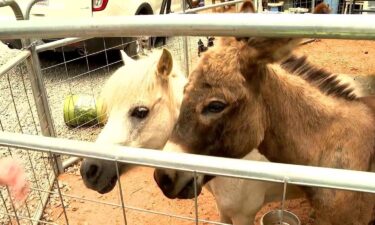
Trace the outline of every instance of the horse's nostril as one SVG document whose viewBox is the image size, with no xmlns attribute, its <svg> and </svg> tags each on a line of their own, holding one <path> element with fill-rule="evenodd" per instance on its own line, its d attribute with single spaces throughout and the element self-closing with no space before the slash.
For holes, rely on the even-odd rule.
<svg viewBox="0 0 375 225">
<path fill-rule="evenodd" d="M 171 190 L 173 185 L 172 179 L 166 174 L 163 174 L 160 181 L 163 189 L 166 190 Z"/>
<path fill-rule="evenodd" d="M 86 173 L 86 177 L 89 179 L 96 179 L 94 178 L 98 177 L 99 173 L 99 169 L 98 165 L 92 164 L 90 165 L 89 166 L 89 167 Z"/>
</svg>

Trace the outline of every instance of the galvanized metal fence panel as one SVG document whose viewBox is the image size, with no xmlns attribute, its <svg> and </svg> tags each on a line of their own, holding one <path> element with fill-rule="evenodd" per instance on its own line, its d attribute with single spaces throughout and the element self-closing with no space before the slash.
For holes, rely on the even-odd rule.
<svg viewBox="0 0 375 225">
<path fill-rule="evenodd" d="M 87 39 L 96 36 L 106 36 L 110 37 L 154 35 L 164 36 L 193 35 L 198 37 L 171 37 L 163 47 L 170 49 L 180 65 L 185 65 L 184 70 L 187 75 L 198 59 L 197 43 L 200 38 L 205 42 L 203 35 L 246 36 L 295 37 L 313 37 L 355 39 L 375 39 L 374 16 L 304 15 L 199 15 L 180 15 L 133 17 L 95 20 L 42 22 L 32 21 L 20 21 L 3 24 L 0 34 L 0 38 L 32 38 L 51 37 L 68 37 L 72 35 L 80 38 L 68 38 L 38 46 L 26 40 L 29 45 L 27 49 L 18 53 L 12 61 L 0 67 L 0 84 L 1 98 L 5 103 L 0 105 L 0 119 L 1 131 L 14 132 L 37 135 L 43 134 L 76 140 L 93 141 L 101 130 L 97 123 L 87 126 L 81 125 L 74 128 L 68 128 L 63 121 L 63 103 L 66 96 L 77 94 L 85 94 L 97 98 L 105 81 L 122 63 L 121 59 L 111 59 L 114 49 L 122 49 L 135 41 L 122 38 L 120 43 L 110 46 L 105 38 L 101 38 L 102 49 L 91 53 L 87 47 Z M 5 188 L 1 189 L 0 197 L 3 211 L 0 210 L 0 223 L 21 224 L 74 224 L 71 219 L 74 212 L 69 206 L 72 201 L 81 201 L 85 204 L 92 204 L 110 206 L 121 218 L 121 224 L 128 224 L 128 213 L 141 211 L 142 215 L 153 214 L 173 218 L 177 221 L 191 221 L 196 223 L 222 224 L 215 221 L 208 221 L 200 217 L 197 196 L 190 215 L 183 215 L 132 206 L 126 203 L 122 182 L 118 183 L 118 197 L 115 202 L 69 194 L 69 187 L 56 178 L 62 171 L 77 173 L 69 167 L 82 157 L 94 157 L 114 161 L 119 179 L 118 163 L 123 162 L 156 167 L 176 168 L 196 173 L 203 173 L 278 182 L 287 182 L 295 184 L 370 192 L 375 193 L 374 174 L 369 173 L 253 162 L 245 162 L 237 160 L 217 159 L 201 156 L 184 156 L 123 147 L 109 147 L 114 149 L 107 153 L 99 152 L 101 146 L 81 142 L 2 133 L 0 137 L 0 153 L 4 156 L 12 155 L 20 156 L 27 169 L 32 191 L 25 204 L 18 208 L 9 197 L 9 190 Z M 311 1 L 300 1 L 292 6 L 311 8 Z M 80 45 L 78 54 L 72 54 L 69 45 Z M 36 53 L 47 54 L 48 61 L 38 57 Z M 38 74 L 35 80 L 30 80 L 29 71 Z M 62 162 L 51 153 L 65 155 Z M 189 9 L 184 13 L 194 13 L 202 9 Z M 342 174 L 332 181 L 331 173 Z M 356 182 L 348 182 L 350 176 L 355 177 Z M 43 53 L 48 50 L 58 51 L 53 54 Z M 59 214 L 51 215 L 52 209 Z M 43 209 L 49 197 L 47 208 Z M 222 7 L 230 3 L 218 4 Z M 195 163 L 203 160 L 205 164 Z M 36 105 L 33 99 L 38 99 Z M 321 172 L 326 175 L 322 177 Z"/>
<path fill-rule="evenodd" d="M 2 56 L 0 61 L 4 62 L 0 76 L 1 103 L 0 110 L 0 130 L 5 131 L 37 135 L 41 135 L 41 129 L 33 96 L 29 73 L 25 61 L 31 55 L 24 51 L 13 51 L 7 50 L 2 44 Z M 0 207 L 0 223 L 5 224 L 9 223 L 14 224 L 37 224 L 48 199 L 48 194 L 43 193 L 41 190 L 49 191 L 53 187 L 54 177 L 53 167 L 51 163 L 51 155 L 44 153 L 11 148 L 9 147 L 0 147 L 0 157 L 15 157 L 20 159 L 25 167 L 28 177 L 31 182 L 32 191 L 24 204 L 19 207 L 12 201 L 10 201 L 9 189 L 6 186 L 1 188 L 1 200 L 2 207 Z M 8 62 L 6 58 L 10 59 Z"/>
</svg>

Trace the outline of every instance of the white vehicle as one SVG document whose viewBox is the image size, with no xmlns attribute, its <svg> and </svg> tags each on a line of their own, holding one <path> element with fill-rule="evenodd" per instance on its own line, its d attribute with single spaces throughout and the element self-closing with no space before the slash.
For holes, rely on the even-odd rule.
<svg viewBox="0 0 375 225">
<path fill-rule="evenodd" d="M 44 19 L 49 18 L 59 18 L 64 19 L 68 17 L 71 18 L 86 18 L 90 17 L 97 18 L 109 16 L 141 15 L 164 14 L 166 11 L 161 12 L 162 4 L 167 5 L 168 0 L 85 0 L 42 0 L 34 5 L 30 13 L 30 20 Z M 81 54 L 96 52 L 105 49 L 117 49 L 122 48 L 130 55 L 136 55 L 139 50 L 139 44 L 136 38 L 125 37 L 121 38 L 112 37 L 110 38 L 104 38 L 105 44 L 104 43 L 103 38 L 95 38 L 86 40 L 84 46 L 83 42 L 74 44 L 64 47 L 64 51 L 76 51 Z M 0 7 L 0 23 L 6 20 L 15 20 L 15 17 L 10 7 Z M 181 0 L 170 0 L 170 7 L 171 11 L 181 11 Z M 19 40 L 1 40 L 11 48 L 21 48 L 21 44 Z M 14 0 L 20 5 L 23 10 L 26 6 L 31 0 Z M 41 40 L 46 43 L 54 40 L 54 39 Z M 128 44 L 121 45 L 126 42 Z"/>
</svg>

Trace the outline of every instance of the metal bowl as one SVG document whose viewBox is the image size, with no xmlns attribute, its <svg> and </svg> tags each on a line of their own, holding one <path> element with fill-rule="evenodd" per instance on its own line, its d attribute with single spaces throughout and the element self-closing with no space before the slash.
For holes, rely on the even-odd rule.
<svg viewBox="0 0 375 225">
<path fill-rule="evenodd" d="M 280 221 L 282 212 L 282 210 L 272 210 L 274 211 L 270 211 L 262 216 L 261 221 L 260 220 L 261 225 L 280 225 Z M 301 225 L 301 223 L 299 219 L 296 215 L 291 212 L 284 210 L 283 213 L 283 225 Z"/>
</svg>

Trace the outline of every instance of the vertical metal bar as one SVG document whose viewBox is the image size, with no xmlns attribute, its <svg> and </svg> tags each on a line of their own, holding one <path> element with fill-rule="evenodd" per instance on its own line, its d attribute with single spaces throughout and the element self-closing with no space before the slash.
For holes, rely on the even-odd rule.
<svg viewBox="0 0 375 225">
<path fill-rule="evenodd" d="M 6 202 L 3 195 L 1 189 L 0 191 L 0 196 L 2 200 L 6 213 L 7 213 L 10 224 L 13 225 L 12 220 L 10 216 L 10 214 L 6 204 Z"/>
<path fill-rule="evenodd" d="M 286 177 L 284 180 L 283 191 L 283 193 L 281 205 L 281 209 L 280 224 L 284 224 L 283 219 L 285 204 L 286 192 L 288 179 Z"/>
<path fill-rule="evenodd" d="M 31 215 L 29 207 L 27 203 L 27 198 L 25 201 L 25 205 L 27 213 L 27 215 L 29 219 L 29 223 L 32 225 L 33 225 L 31 218 L 32 218 Z"/>
<path fill-rule="evenodd" d="M 15 100 L 12 86 L 10 81 L 9 74 L 6 75 L 7 79 L 12 100 L 17 120 L 21 133 L 24 133 L 21 123 L 20 117 L 17 108 Z M 38 188 L 40 189 L 40 188 L 37 177 L 35 172 L 33 163 L 31 158 L 30 153 L 27 149 L 26 151 L 32 172 L 34 179 L 35 182 Z M 25 201 L 25 204 L 29 219 L 30 218 L 31 218 L 31 214 L 29 209 L 27 201 Z M 41 204 L 43 204 L 40 192 L 39 190 L 38 194 Z M 32 224 L 31 220 L 29 222 Z"/>
<path fill-rule="evenodd" d="M 38 189 L 42 189 L 41 188 L 38 181 L 35 170 L 32 160 L 31 155 L 30 157 L 30 152 L 27 150 L 26 150 L 28 158 L 32 171 L 33 176 L 37 187 Z M 41 204 L 43 204 L 43 203 L 40 191 L 38 191 L 38 193 L 39 199 Z M 26 205 L 27 207 L 27 204 Z"/>
<path fill-rule="evenodd" d="M 171 12 L 171 0 L 167 0 L 166 10 L 166 14 L 172 13 Z"/>
<path fill-rule="evenodd" d="M 185 61 L 185 67 L 186 75 L 189 76 L 189 65 L 188 60 L 189 62 L 188 49 L 188 40 L 186 36 L 184 36 L 183 39 L 183 49 L 185 58 L 184 63 Z M 182 4 L 183 13 L 185 13 L 186 9 L 186 0 L 182 0 L 182 1 L 183 6 Z"/>
<path fill-rule="evenodd" d="M 101 38 L 103 39 L 104 50 L 106 61 L 107 69 L 108 74 L 109 72 L 109 62 L 107 52 L 106 43 L 105 38 Z M 92 89 L 92 84 L 91 87 Z M 95 105 L 96 107 L 96 104 Z"/>
<path fill-rule="evenodd" d="M 69 76 L 67 65 L 66 60 L 65 54 L 64 47 L 62 47 L 62 53 L 64 65 L 65 71 L 66 76 Z M 68 88 L 69 86 L 69 93 L 72 94 L 71 86 L 71 82 L 70 79 L 67 79 L 69 83 Z"/>
<path fill-rule="evenodd" d="M 39 224 L 38 223 L 37 221 L 41 218 L 43 211 L 44 208 L 47 202 L 49 194 L 47 193 L 42 194 L 38 191 L 40 199 L 41 199 L 41 203 L 35 210 L 34 219 L 32 223 L 35 225 Z M 47 178 L 49 187 L 49 190 L 53 184 L 51 181 L 50 175 L 48 172 L 48 163 L 52 164 L 53 166 L 53 162 L 50 160 L 54 158 L 52 157 L 51 153 L 44 153 L 40 153 L 42 154 L 43 162 L 45 170 L 45 174 Z M 30 111 L 33 121 L 36 134 L 40 134 L 39 133 L 35 120 L 34 113 L 33 113 L 29 97 L 27 93 L 27 90 L 24 77 L 25 73 L 22 66 L 20 65 L 21 74 L 22 82 L 26 96 Z M 38 182 L 37 184 L 38 188 L 40 188 Z M 49 158 L 48 155 L 48 154 L 49 154 Z"/>
<path fill-rule="evenodd" d="M 84 41 L 84 46 L 83 44 L 84 48 L 85 56 L 87 69 L 89 76 L 91 75 L 89 63 L 88 58 L 86 44 Z"/>
<path fill-rule="evenodd" d="M 60 188 L 58 178 L 58 171 L 55 170 L 55 168 L 53 168 L 53 172 L 55 173 L 55 179 L 56 183 L 59 196 L 61 203 L 62 209 L 63 207 L 63 212 L 65 219 L 67 225 L 69 225 L 69 223 L 65 207 L 63 200 L 63 198 Z M 57 161 L 56 157 L 53 157 L 54 160 L 57 165 Z"/>
<path fill-rule="evenodd" d="M 21 133 L 24 133 L 21 123 L 18 111 L 16 105 L 16 103 L 14 97 L 12 86 L 10 82 L 9 74 L 7 74 L 7 79 L 11 96 L 12 98 L 14 108 L 16 117 L 17 117 L 18 124 L 20 128 Z M 36 175 L 33 164 L 30 154 L 30 153 L 27 149 L 26 151 L 28 158 L 32 171 L 33 176 L 38 188 L 40 189 L 39 183 L 38 183 Z M 41 202 L 42 204 L 42 201 L 41 196 L 39 191 L 38 193 L 40 194 L 38 195 Z M 28 209 L 27 203 L 26 206 Z"/>
<path fill-rule="evenodd" d="M 30 71 L 30 76 L 29 77 L 35 100 L 37 107 L 38 116 L 40 121 L 41 129 L 43 136 L 50 136 L 54 137 L 56 134 L 49 106 L 46 92 L 40 66 L 40 62 L 34 45 L 31 45 L 29 49 L 31 53 L 31 56 L 27 60 L 28 71 Z"/>
<path fill-rule="evenodd" d="M 13 157 L 12 152 L 11 153 L 10 147 L 6 147 L 10 156 Z M 4 131 L 4 128 L 2 124 L 1 119 L 0 120 L 0 125 L 1 131 Z"/>
<path fill-rule="evenodd" d="M 125 209 L 125 204 L 123 198 L 122 187 L 120 179 L 120 175 L 119 170 L 118 163 L 116 160 L 115 164 L 116 166 L 116 170 L 119 187 L 119 190 L 121 201 L 123 216 L 124 220 L 124 224 L 127 225 L 127 221 Z"/>
<path fill-rule="evenodd" d="M 10 81 L 9 74 L 7 73 L 6 75 L 10 93 L 13 104 L 14 110 L 15 110 L 15 114 L 17 119 L 17 122 L 19 126 L 21 133 L 23 133 L 23 131 L 21 123 L 19 116 L 19 115 L 16 105 L 13 92 L 12 87 Z"/>
<path fill-rule="evenodd" d="M 30 111 L 34 125 L 35 130 L 36 134 L 40 134 L 39 133 L 33 111 L 32 110 L 31 103 L 28 95 L 24 77 L 25 76 L 25 72 L 23 70 L 23 66 L 19 65 L 20 71 L 21 69 L 21 74 L 22 82 L 26 96 L 26 97 Z M 35 212 L 34 219 L 39 220 L 41 216 L 47 200 L 48 198 L 48 194 L 44 194 L 42 197 L 40 192 L 39 190 L 39 194 L 41 201 L 41 205 L 37 208 Z M 48 182 L 49 185 L 52 186 L 50 176 L 48 172 L 48 163 L 46 160 L 50 162 L 49 163 L 54 163 L 52 162 L 51 162 L 52 156 L 48 157 L 48 153 L 41 153 L 43 159 L 42 159 L 44 166 L 45 170 L 45 174 L 47 178 Z M 38 182 L 37 185 L 39 186 Z"/>
<path fill-rule="evenodd" d="M 49 198 L 49 192 L 45 192 L 43 195 L 42 200 L 43 198 L 43 204 L 38 206 L 39 207 L 35 210 L 34 219 L 34 225 L 38 225 L 38 221 L 42 216 L 43 212 Z M 51 176 L 52 177 L 48 179 L 49 181 L 49 190 L 51 190 L 53 186 L 53 182 L 51 183 L 50 181 L 55 179 L 54 173 L 52 173 Z M 49 154 L 51 154 L 50 152 Z M 51 159 L 53 159 L 52 157 Z"/>
<path fill-rule="evenodd" d="M 23 40 L 24 47 L 30 46 L 29 48 L 31 55 L 26 61 L 26 63 L 29 73 L 29 80 L 30 80 L 35 103 L 37 110 L 40 125 L 43 136 L 48 136 L 55 137 L 56 134 L 48 102 L 46 91 L 43 80 L 40 64 L 39 58 L 34 45 L 30 45 L 30 40 Z M 57 163 L 56 165 L 59 172 L 61 174 L 64 170 L 62 166 L 62 162 L 59 155 L 55 155 L 52 157 L 56 157 Z"/>
<path fill-rule="evenodd" d="M 19 218 L 18 218 L 16 209 L 12 200 L 10 191 L 9 190 L 8 186 L 6 186 L 6 190 L 7 190 L 10 201 L 11 202 L 11 206 L 14 212 L 17 224 L 20 225 L 20 223 Z"/>
<path fill-rule="evenodd" d="M 167 0 L 162 0 L 162 2 L 159 14 L 164 14 L 166 7 Z"/>
<path fill-rule="evenodd" d="M 311 0 L 311 13 L 315 12 L 314 11 L 315 5 L 315 0 Z M 345 1 L 346 0 L 344 0 L 344 1 Z"/>
<path fill-rule="evenodd" d="M 124 41 L 123 37 L 122 36 L 121 39 L 121 48 L 124 49 L 125 49 L 124 46 L 125 48 Z M 120 55 L 121 61 L 123 61 L 122 56 L 120 51 Z M 125 50 L 124 51 L 125 53 Z M 125 63 L 124 62 L 124 64 L 125 64 Z"/>
<path fill-rule="evenodd" d="M 87 50 L 85 42 L 84 43 L 84 49 L 86 62 L 88 74 L 90 77 L 91 75 L 89 63 L 87 52 Z M 104 53 L 105 53 L 107 69 L 108 75 L 109 73 L 109 63 L 107 53 L 106 43 L 104 37 L 103 39 Z M 93 85 L 91 81 L 90 84 L 90 88 L 92 93 L 92 97 L 95 99 L 94 91 L 93 89 Z M 97 104 L 95 104 L 95 109 L 97 106 Z M 97 109 L 96 110 L 97 112 Z"/>
<path fill-rule="evenodd" d="M 259 6 L 259 0 L 254 0 L 254 2 L 253 2 L 255 7 L 255 11 L 258 12 Z M 237 8 L 238 8 L 236 3 L 236 13 L 238 13 Z"/>
<path fill-rule="evenodd" d="M 55 132 L 52 121 L 51 114 L 49 110 L 48 103 L 45 91 L 44 84 L 42 80 L 40 65 L 38 56 L 35 50 L 35 46 L 31 45 L 31 41 L 27 39 L 22 40 L 23 49 L 24 48 L 32 47 L 29 50 L 31 54 L 26 60 L 26 65 L 28 69 L 29 73 L 29 79 L 31 83 L 32 90 L 40 124 L 42 133 L 47 136 L 55 136 Z M 18 12 L 14 6 L 12 8 L 18 20 L 29 19 L 30 12 L 33 5 L 40 0 L 33 0 L 27 5 L 25 13 L 27 15 L 22 15 L 22 12 L 18 6 Z M 23 74 L 21 65 L 20 67 L 21 73 L 22 81 L 24 88 L 25 93 L 31 114 L 35 128 L 37 134 L 38 132 L 35 121 L 24 80 Z M 32 168 L 35 181 L 39 187 L 29 151 L 27 151 L 29 160 Z M 10 197 L 11 204 L 15 213 L 15 216 L 18 224 L 20 224 L 15 207 Z M 25 203 L 28 215 L 30 219 L 30 223 L 33 224 L 31 218 L 30 211 L 26 199 Z M 15 108 L 19 125 L 22 132 L 22 127 L 20 123 L 18 113 L 16 107 Z M 41 206 L 43 209 L 45 205 L 42 200 L 39 192 L 39 197 L 41 201 Z M 10 90 L 12 91 L 11 84 L 10 86 L 9 76 L 7 76 L 9 84 Z M 7 188 L 8 194 L 10 196 L 8 187 Z M 61 167 L 57 168 L 61 171 Z M 2 124 L 1 126 L 2 130 L 3 130 Z M 9 147 L 8 149 L 9 153 L 10 151 Z M 12 97 L 13 102 L 14 104 L 14 100 Z M 41 211 L 39 217 L 42 213 Z"/>
<path fill-rule="evenodd" d="M 188 47 L 188 39 L 185 35 L 183 38 L 183 43 L 184 47 L 183 45 L 185 60 L 185 68 L 186 74 L 188 77 L 190 73 L 189 70 L 189 65 L 188 60 L 189 62 Z"/>
<path fill-rule="evenodd" d="M 32 111 L 32 108 L 30 100 L 28 96 L 27 90 L 24 78 L 24 74 L 25 74 L 23 70 L 21 65 L 19 65 L 19 67 L 21 75 L 22 82 L 26 98 L 30 111 L 31 115 L 35 130 L 36 134 L 39 134 L 37 127 L 36 122 L 34 115 Z"/>
<path fill-rule="evenodd" d="M 195 221 L 196 225 L 198 225 L 199 220 L 198 211 L 198 205 L 197 198 L 198 200 L 197 189 L 197 174 L 195 170 L 193 175 L 194 177 L 194 195 L 195 211 Z"/>
</svg>

